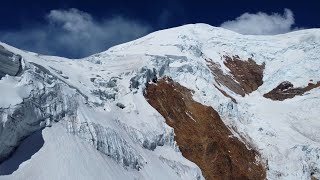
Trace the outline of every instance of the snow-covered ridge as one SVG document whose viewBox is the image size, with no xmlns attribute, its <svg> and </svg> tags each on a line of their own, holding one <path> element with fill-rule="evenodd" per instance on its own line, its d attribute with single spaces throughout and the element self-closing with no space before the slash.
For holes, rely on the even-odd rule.
<svg viewBox="0 0 320 180">
<path fill-rule="evenodd" d="M 218 111 L 225 123 L 248 141 L 262 154 L 262 158 L 268 163 L 268 179 L 310 179 L 311 175 L 320 179 L 320 161 L 318 157 L 320 146 L 320 139 L 317 132 L 320 127 L 319 115 L 320 94 L 319 89 L 314 89 L 306 94 L 281 102 L 275 102 L 262 96 L 286 80 L 298 87 L 304 87 L 311 79 L 315 82 L 320 81 L 320 29 L 303 30 L 277 36 L 245 36 L 224 29 L 202 24 L 192 24 L 152 33 L 140 39 L 111 48 L 107 51 L 77 60 L 70 60 L 65 58 L 45 56 L 20 50 L 5 44 L 0 44 L 8 50 L 21 56 L 25 66 L 21 75 L 16 77 L 5 77 L 0 80 L 0 93 L 10 97 L 5 103 L 2 97 L 0 101 L 0 144 L 0 159 L 5 158 L 22 140 L 33 132 L 47 126 L 52 126 L 43 130 L 44 145 L 31 159 L 21 164 L 18 170 L 7 176 L 0 175 L 0 179 L 12 179 L 49 177 L 53 179 L 88 177 L 92 174 L 97 174 L 98 179 L 104 177 L 126 179 L 188 179 L 203 178 L 199 168 L 193 163 L 183 158 L 174 141 L 174 130 L 166 125 L 163 117 L 148 104 L 143 96 L 143 90 L 146 83 L 160 77 L 169 76 L 175 81 L 194 91 L 194 99 L 203 104 L 211 106 Z M 257 90 L 247 96 L 242 97 L 217 83 L 206 63 L 204 56 L 219 64 L 223 73 L 230 73 L 224 62 L 223 55 L 237 55 L 242 59 L 251 58 L 259 64 L 265 63 L 263 83 Z M 76 162 L 77 158 L 85 160 L 85 156 L 90 156 L 96 162 L 86 161 L 77 164 L 79 171 L 68 172 L 68 168 L 51 167 L 50 163 L 39 166 L 35 164 L 45 158 L 48 153 L 57 160 L 49 159 L 54 163 Z M 237 100 L 238 105 L 222 94 L 215 86 L 219 87 Z M 71 146 L 59 146 L 60 151 L 50 149 L 65 141 Z M 95 168 L 94 163 L 99 163 L 108 169 Z M 79 149 L 73 154 L 67 148 Z M 63 157 L 61 153 L 69 154 L 70 158 Z M 62 176 L 55 176 L 55 171 L 59 172 Z M 110 175 L 110 171 L 120 172 Z M 32 171 L 36 166 L 39 172 Z"/>
</svg>

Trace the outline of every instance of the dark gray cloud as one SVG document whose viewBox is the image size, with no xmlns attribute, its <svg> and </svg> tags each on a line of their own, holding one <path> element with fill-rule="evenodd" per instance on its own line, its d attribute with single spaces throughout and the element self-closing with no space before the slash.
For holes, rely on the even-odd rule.
<svg viewBox="0 0 320 180">
<path fill-rule="evenodd" d="M 153 29 L 149 25 L 119 16 L 115 16 L 109 19 L 97 20 L 87 13 L 76 9 L 69 9 L 67 10 L 53 10 L 45 16 L 46 23 L 39 25 L 29 26 L 22 30 L 6 32 L 0 32 L 0 40 L 16 47 L 45 54 L 73 57 L 84 57 L 105 50 L 114 45 L 132 40 L 147 34 Z"/>
<path fill-rule="evenodd" d="M 272 35 L 285 33 L 289 32 L 293 30 L 293 26 L 295 23 L 294 15 L 292 11 L 288 9 L 285 9 L 283 15 L 276 13 L 268 14 L 261 12 L 254 14 L 249 13 L 245 13 L 235 19 L 236 20 L 227 21 L 221 24 L 221 27 L 237 32 L 241 34 L 258 35 Z"/>
</svg>

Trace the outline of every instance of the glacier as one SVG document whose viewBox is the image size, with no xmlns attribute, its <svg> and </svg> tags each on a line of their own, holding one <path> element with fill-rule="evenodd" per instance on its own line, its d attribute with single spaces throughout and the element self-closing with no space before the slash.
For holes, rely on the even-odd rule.
<svg viewBox="0 0 320 180">
<path fill-rule="evenodd" d="M 288 81 L 297 86 L 304 86 L 311 82 L 320 81 L 320 29 L 302 30 L 280 35 L 266 36 L 241 35 L 228 30 L 204 24 L 192 24 L 155 32 L 134 41 L 119 45 L 97 54 L 81 59 L 72 59 L 43 55 L 18 49 L 3 43 L 0 44 L 7 51 L 20 57 L 21 69 L 19 73 L 5 75 L 0 81 L 0 179 L 156 179 L 204 179 L 201 170 L 197 165 L 183 157 L 175 140 L 174 129 L 167 125 L 164 118 L 144 99 L 143 92 L 147 85 L 166 75 L 194 92 L 193 97 L 197 102 L 214 108 L 237 138 L 243 139 L 259 152 L 266 165 L 268 179 L 303 179 L 320 178 L 320 137 L 318 132 L 320 128 L 320 90 L 316 88 L 303 95 L 281 101 L 273 101 L 262 96 L 282 82 Z M 206 58 L 210 58 L 214 63 L 219 64 L 224 74 L 231 74 L 223 62 L 223 55 L 232 56 L 236 55 L 243 59 L 253 58 L 259 65 L 265 63 L 262 85 L 255 91 L 242 97 L 226 87 L 220 86 L 206 64 Z M 41 148 L 27 160 L 21 163 L 18 169 L 9 174 L 1 173 L 7 164 L 23 146 L 32 146 L 33 141 L 27 138 L 40 131 L 44 142 Z M 217 86 L 237 100 L 237 104 L 225 96 L 214 86 Z"/>
</svg>

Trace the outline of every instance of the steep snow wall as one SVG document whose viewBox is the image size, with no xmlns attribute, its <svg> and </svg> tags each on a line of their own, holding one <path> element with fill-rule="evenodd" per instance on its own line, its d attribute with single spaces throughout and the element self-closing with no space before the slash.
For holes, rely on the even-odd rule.
<svg viewBox="0 0 320 180">
<path fill-rule="evenodd" d="M 13 76 L 17 75 L 18 73 L 21 69 L 21 57 L 20 55 L 16 55 L 13 53 L 7 50 L 2 46 L 0 44 L 0 79 L 6 75 L 7 74 Z"/>
<path fill-rule="evenodd" d="M 17 77 L 18 83 L 24 83 L 24 87 L 21 87 L 21 91 L 28 91 L 30 92 L 27 97 L 23 97 L 21 103 L 15 104 L 10 104 L 9 106 L 0 108 L 1 125 L 0 128 L 0 162 L 6 159 L 10 153 L 12 153 L 22 140 L 34 132 L 61 120 L 65 117 L 76 113 L 78 102 L 78 94 L 63 83 L 59 82 L 55 77 L 34 66 L 30 65 L 21 77 Z"/>
</svg>

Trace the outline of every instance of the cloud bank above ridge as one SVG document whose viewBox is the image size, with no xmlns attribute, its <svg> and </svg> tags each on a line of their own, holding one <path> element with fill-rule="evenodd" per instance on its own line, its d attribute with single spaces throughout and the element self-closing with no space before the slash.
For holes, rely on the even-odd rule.
<svg viewBox="0 0 320 180">
<path fill-rule="evenodd" d="M 221 27 L 237 32 L 241 34 L 250 35 L 272 35 L 286 33 L 295 30 L 293 26 L 295 23 L 294 15 L 292 11 L 289 9 L 284 9 L 284 13 L 282 14 L 276 13 L 268 14 L 263 12 L 259 12 L 255 14 L 249 13 L 245 13 L 238 17 L 234 20 L 227 21 L 221 24 Z"/>
</svg>

